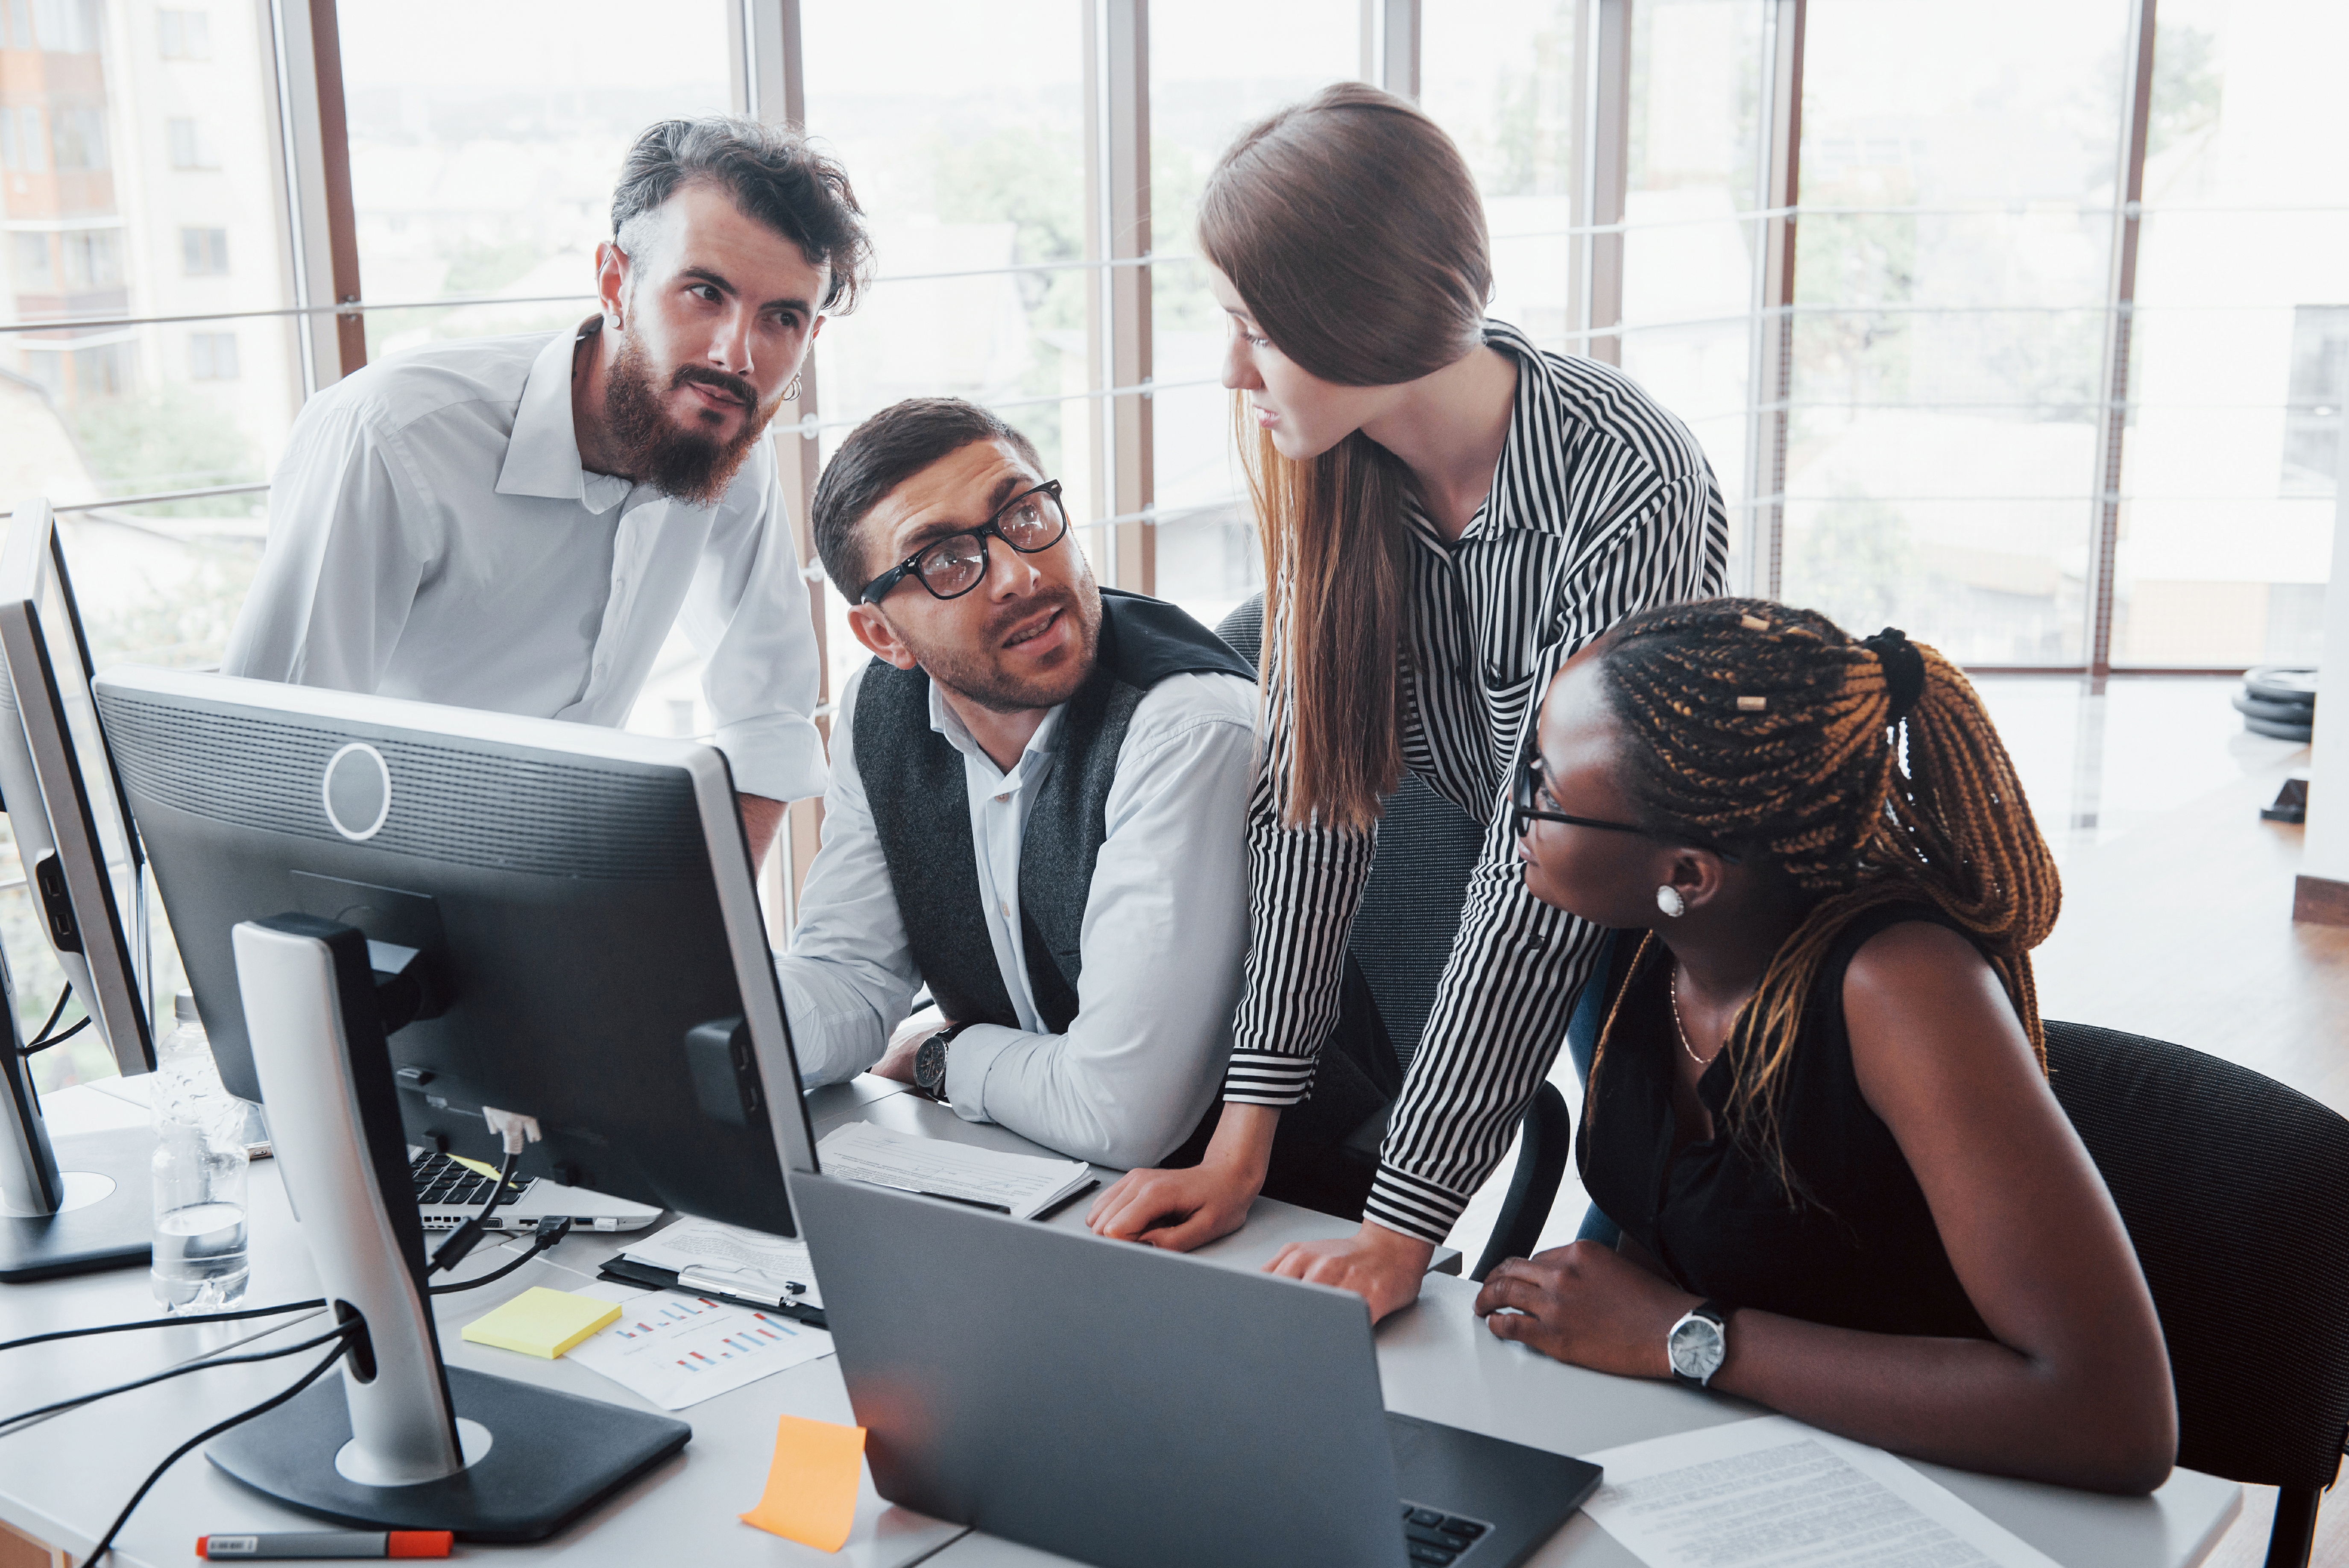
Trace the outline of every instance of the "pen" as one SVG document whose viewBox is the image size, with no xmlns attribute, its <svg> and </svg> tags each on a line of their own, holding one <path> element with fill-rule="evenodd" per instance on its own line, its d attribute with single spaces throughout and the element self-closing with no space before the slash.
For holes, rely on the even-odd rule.
<svg viewBox="0 0 2349 1568">
<path fill-rule="evenodd" d="M 1091 1180 L 1030 1217 L 1033 1220 L 1041 1221 L 1048 1220 L 1083 1197 L 1099 1189 L 1101 1182 L 1098 1178 Z"/>
<path fill-rule="evenodd" d="M 294 1560 L 387 1558 L 447 1558 L 450 1552 L 454 1532 L 444 1531 L 331 1532 L 230 1534 L 215 1533 L 198 1538 L 196 1554 L 203 1559 Z"/>
</svg>

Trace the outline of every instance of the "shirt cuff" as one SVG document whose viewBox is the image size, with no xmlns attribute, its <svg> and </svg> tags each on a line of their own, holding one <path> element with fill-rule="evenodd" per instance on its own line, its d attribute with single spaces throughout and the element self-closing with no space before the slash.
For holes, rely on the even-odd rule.
<svg viewBox="0 0 2349 1568">
<path fill-rule="evenodd" d="M 811 720 L 794 712 L 781 711 L 719 727 L 714 742 L 727 756 L 736 791 L 787 803 L 823 795 L 829 778 L 822 736 Z"/>
<path fill-rule="evenodd" d="M 1454 1194 L 1381 1162 L 1364 1209 L 1364 1219 L 1436 1246 L 1442 1246 L 1469 1201 L 1468 1197 Z"/>
<path fill-rule="evenodd" d="M 1226 1102 L 1286 1107 L 1302 1102 L 1309 1093 L 1318 1059 L 1235 1048 L 1226 1073 L 1223 1096 Z"/>
<path fill-rule="evenodd" d="M 948 1044 L 945 1091 L 951 1108 L 964 1120 L 977 1123 L 991 1121 L 985 1109 L 985 1088 L 988 1074 L 1003 1052 L 1028 1037 L 1022 1030 L 979 1023 L 965 1029 Z"/>
</svg>

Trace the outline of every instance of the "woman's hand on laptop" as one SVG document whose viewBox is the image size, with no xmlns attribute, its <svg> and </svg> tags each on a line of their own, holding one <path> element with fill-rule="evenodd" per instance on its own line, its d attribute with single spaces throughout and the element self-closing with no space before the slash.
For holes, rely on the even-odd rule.
<svg viewBox="0 0 2349 1568">
<path fill-rule="evenodd" d="M 1365 1220 L 1353 1237 L 1287 1244 L 1266 1267 L 1265 1272 L 1352 1291 L 1367 1299 L 1374 1323 L 1414 1301 L 1435 1249 L 1430 1244 Z"/>
<path fill-rule="evenodd" d="M 1128 1171 L 1098 1198 L 1088 1211 L 1087 1223 L 1099 1235 L 1188 1251 L 1240 1228 L 1263 1185 L 1280 1111 L 1275 1107 L 1227 1103 L 1199 1166 L 1184 1168 L 1138 1168 Z"/>
</svg>

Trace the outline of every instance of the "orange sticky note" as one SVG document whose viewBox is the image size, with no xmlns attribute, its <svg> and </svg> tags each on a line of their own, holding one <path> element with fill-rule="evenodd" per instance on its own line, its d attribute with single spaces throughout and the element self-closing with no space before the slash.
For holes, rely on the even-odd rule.
<svg viewBox="0 0 2349 1568">
<path fill-rule="evenodd" d="M 784 1416 L 780 1417 L 776 1447 L 763 1493 L 754 1510 L 740 1516 L 743 1522 L 826 1552 L 837 1552 L 846 1542 L 852 1529 L 859 1488 L 865 1428 Z"/>
</svg>

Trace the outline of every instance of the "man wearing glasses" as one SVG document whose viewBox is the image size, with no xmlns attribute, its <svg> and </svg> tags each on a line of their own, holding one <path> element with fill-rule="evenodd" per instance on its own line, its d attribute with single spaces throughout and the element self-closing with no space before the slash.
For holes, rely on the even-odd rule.
<svg viewBox="0 0 2349 1568">
<path fill-rule="evenodd" d="M 1170 604 L 1098 587 L 1028 439 L 975 404 L 931 398 L 895 404 L 858 427 L 826 467 L 810 508 L 813 539 L 828 576 L 851 603 L 850 629 L 876 658 L 845 685 L 833 725 L 823 844 L 802 890 L 796 934 L 779 967 L 804 1082 L 812 1086 L 872 1068 L 944 1099 L 966 1119 L 994 1122 L 1074 1157 L 1122 1168 L 1162 1161 L 1186 1140 L 1216 1101 L 1227 1056 L 1248 913 L 1244 814 L 1253 777 L 1255 670 L 1210 632 Z M 901 1029 L 924 986 L 941 1016 Z"/>
</svg>

